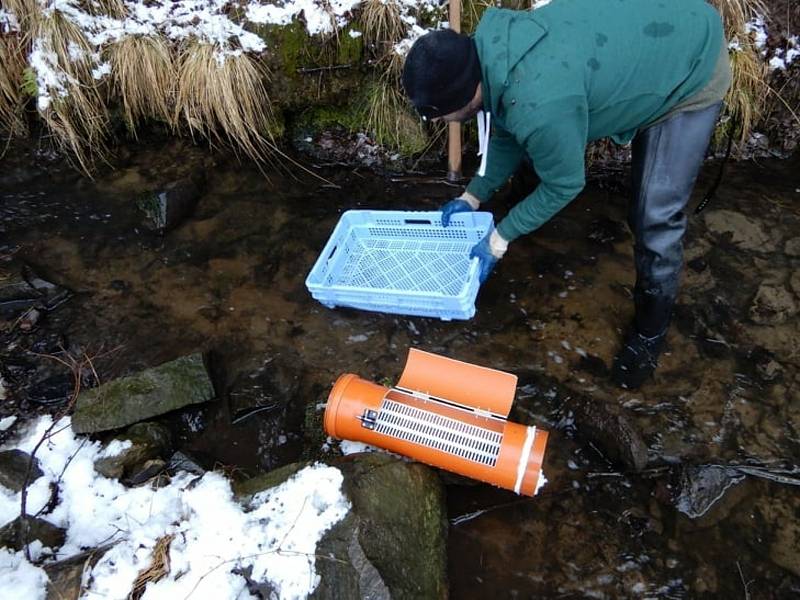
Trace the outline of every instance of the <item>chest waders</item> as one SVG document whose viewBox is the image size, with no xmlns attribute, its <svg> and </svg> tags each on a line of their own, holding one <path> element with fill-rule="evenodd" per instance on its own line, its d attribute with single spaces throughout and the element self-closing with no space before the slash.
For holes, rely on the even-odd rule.
<svg viewBox="0 0 800 600">
<path fill-rule="evenodd" d="M 671 318 L 679 287 L 679 280 L 683 263 L 683 239 L 687 225 L 686 208 L 707 149 L 722 102 L 704 109 L 677 113 L 672 117 L 639 132 L 633 140 L 632 153 L 632 196 L 628 213 L 628 223 L 634 236 L 634 254 L 637 277 L 634 292 L 635 313 L 634 328 L 614 361 L 613 376 L 618 385 L 632 389 L 639 387 L 652 373 L 656 366 Z"/>
</svg>

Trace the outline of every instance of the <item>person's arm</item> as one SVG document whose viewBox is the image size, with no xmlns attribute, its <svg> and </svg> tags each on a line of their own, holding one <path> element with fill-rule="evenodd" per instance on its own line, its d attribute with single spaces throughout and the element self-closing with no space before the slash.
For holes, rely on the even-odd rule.
<svg viewBox="0 0 800 600">
<path fill-rule="evenodd" d="M 588 133 L 588 112 L 585 96 L 575 96 L 568 100 L 545 105 L 537 109 L 536 125 L 524 136 L 525 148 L 532 161 L 540 182 L 534 191 L 514 207 L 497 227 L 498 234 L 509 242 L 522 235 L 537 229 L 575 198 L 585 185 L 584 159 Z"/>
<path fill-rule="evenodd" d="M 504 185 L 518 167 L 524 155 L 524 150 L 508 132 L 494 125 L 492 134 L 489 141 L 486 168 L 484 176 L 474 176 L 466 188 L 467 193 L 476 198 L 481 202 L 487 202 L 497 190 Z"/>
</svg>

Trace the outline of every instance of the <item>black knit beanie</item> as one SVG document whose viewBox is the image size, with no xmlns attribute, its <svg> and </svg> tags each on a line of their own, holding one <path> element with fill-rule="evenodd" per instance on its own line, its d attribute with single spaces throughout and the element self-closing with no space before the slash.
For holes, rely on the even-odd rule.
<svg viewBox="0 0 800 600">
<path fill-rule="evenodd" d="M 406 58 L 402 76 L 402 84 L 416 110 L 425 118 L 434 118 L 443 116 L 465 107 L 473 98 L 481 78 L 480 65 L 474 39 L 447 29 L 430 32 L 416 40 Z"/>
</svg>

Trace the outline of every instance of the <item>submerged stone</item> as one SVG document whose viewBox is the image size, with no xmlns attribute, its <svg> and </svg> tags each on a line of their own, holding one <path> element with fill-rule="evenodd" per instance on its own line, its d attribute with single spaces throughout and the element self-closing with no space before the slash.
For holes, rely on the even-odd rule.
<svg viewBox="0 0 800 600">
<path fill-rule="evenodd" d="M 138 201 L 138 205 L 147 217 L 149 226 L 156 231 L 164 233 L 178 226 L 191 214 L 203 192 L 204 180 L 200 175 L 188 177 L 170 182 L 162 189 L 144 194 Z"/>
<path fill-rule="evenodd" d="M 705 214 L 705 224 L 711 232 L 720 236 L 730 236 L 731 243 L 744 250 L 763 252 L 769 252 L 775 249 L 775 243 L 759 223 L 738 212 L 727 210 L 715 210 Z"/>
<path fill-rule="evenodd" d="M 765 284 L 759 287 L 749 311 L 751 319 L 756 323 L 763 325 L 774 325 L 783 323 L 796 315 L 800 309 L 792 294 L 782 285 Z"/>
<path fill-rule="evenodd" d="M 70 296 L 69 290 L 46 280 L 36 274 L 27 266 L 23 266 L 20 270 L 13 272 L 0 283 L 0 318 L 8 319 L 16 316 L 25 311 L 34 311 L 38 308 L 44 310 L 52 310 L 67 300 Z"/>
<path fill-rule="evenodd" d="M 44 474 L 39 466 L 38 460 L 34 459 L 32 466 L 30 463 L 33 458 L 28 454 L 18 449 L 14 449 L 0 452 L 0 485 L 14 492 L 19 492 L 22 488 L 30 465 L 30 475 L 28 481 L 29 485 Z"/>
<path fill-rule="evenodd" d="M 675 508 L 692 519 L 702 518 L 724 496 L 728 489 L 742 481 L 745 477 L 733 469 L 720 466 L 710 465 L 711 466 L 688 467 L 684 469 L 681 478 L 681 486 L 679 494 L 675 502 Z"/>
<path fill-rule="evenodd" d="M 78 398 L 72 420 L 72 428 L 77 433 L 89 433 L 116 429 L 191 405 L 212 400 L 215 395 L 213 387 L 204 365 L 202 355 L 198 353 L 180 358 L 136 374 L 111 381 L 98 387 L 83 391 Z"/>
</svg>

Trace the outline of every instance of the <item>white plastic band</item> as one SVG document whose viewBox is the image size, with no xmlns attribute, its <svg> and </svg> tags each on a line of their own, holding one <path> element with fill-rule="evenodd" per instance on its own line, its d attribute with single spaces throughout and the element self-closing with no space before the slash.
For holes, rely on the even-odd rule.
<svg viewBox="0 0 800 600">
<path fill-rule="evenodd" d="M 536 426 L 531 426 L 527 428 L 525 441 L 521 453 L 517 469 L 517 476 L 514 489 L 515 493 L 519 494 L 529 459 L 536 433 Z"/>
<path fill-rule="evenodd" d="M 487 112 L 479 111 L 477 115 L 478 133 L 478 140 L 479 144 L 478 155 L 482 157 L 479 169 L 477 175 L 483 177 L 485 173 L 487 162 L 490 135 L 491 131 L 491 114 Z"/>
</svg>

